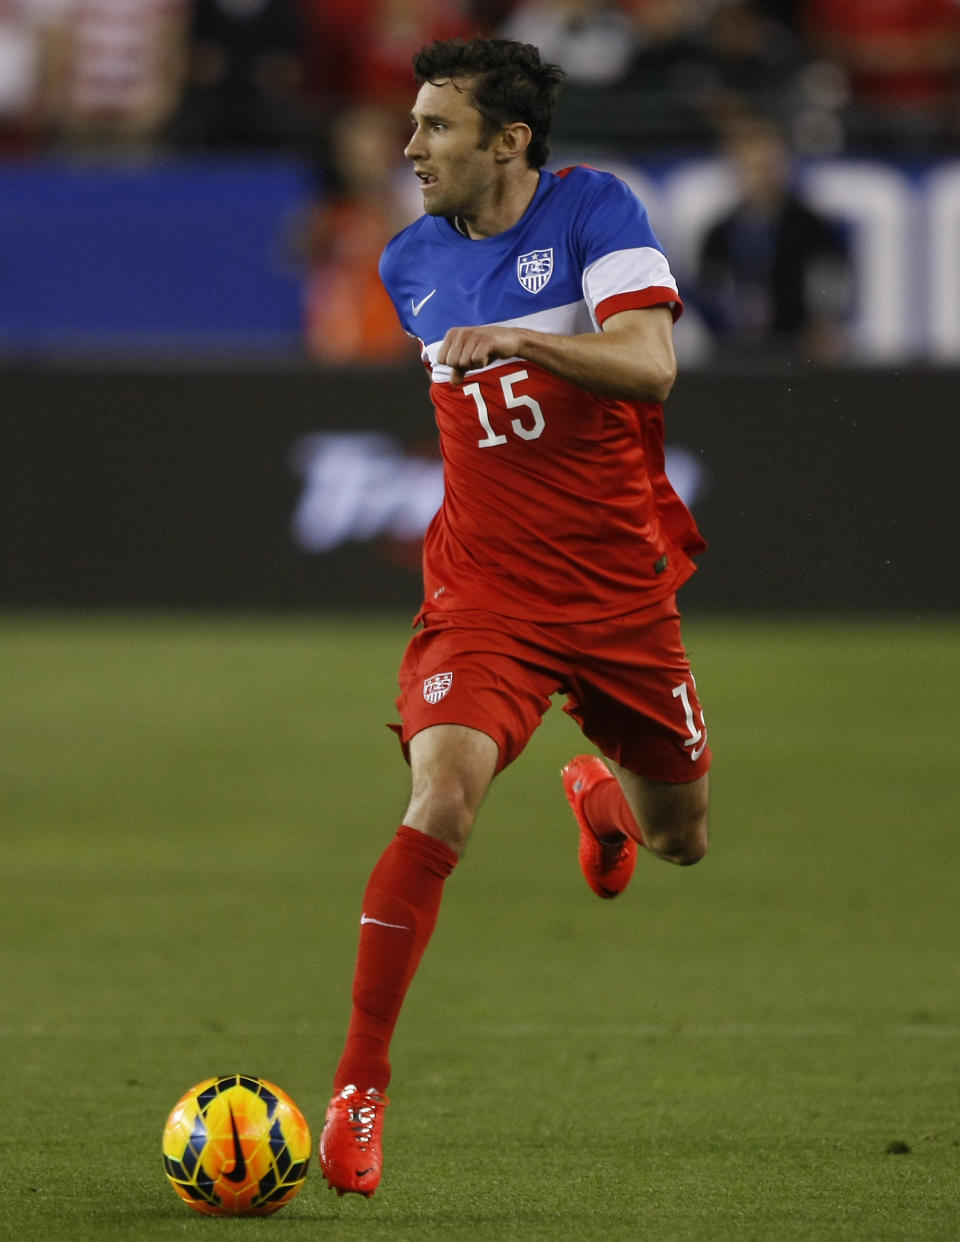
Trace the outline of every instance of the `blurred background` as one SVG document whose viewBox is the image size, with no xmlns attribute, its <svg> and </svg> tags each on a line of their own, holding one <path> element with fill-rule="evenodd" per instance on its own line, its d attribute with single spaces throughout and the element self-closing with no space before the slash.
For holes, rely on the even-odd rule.
<svg viewBox="0 0 960 1242">
<path fill-rule="evenodd" d="M 688 588 L 688 602 L 725 611 L 957 611 L 954 478 L 960 442 L 960 0 L 49 0 L 0 0 L 0 606 L 417 607 L 419 538 L 440 498 L 440 471 L 416 347 L 399 330 L 375 270 L 384 241 L 420 211 L 416 182 L 401 158 L 414 91 L 409 58 L 433 38 L 484 33 L 530 40 L 567 71 L 550 167 L 586 161 L 616 171 L 637 190 L 669 255 L 687 307 L 676 331 L 682 374 L 668 407 L 669 470 L 712 543 L 708 567 Z"/>
</svg>

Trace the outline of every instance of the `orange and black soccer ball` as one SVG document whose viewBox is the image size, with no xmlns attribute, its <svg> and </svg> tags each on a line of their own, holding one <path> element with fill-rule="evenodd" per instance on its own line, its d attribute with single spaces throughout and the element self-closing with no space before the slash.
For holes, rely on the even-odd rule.
<svg viewBox="0 0 960 1242">
<path fill-rule="evenodd" d="M 265 1079 L 243 1075 L 230 1075 L 207 1079 L 184 1093 L 171 1112 L 164 1127 L 162 1144 L 164 1171 L 178 1195 L 196 1211 L 209 1215 L 260 1216 L 275 1212 L 299 1193 L 307 1174 L 312 1141 L 306 1120 L 292 1099 L 281 1089 Z"/>
</svg>

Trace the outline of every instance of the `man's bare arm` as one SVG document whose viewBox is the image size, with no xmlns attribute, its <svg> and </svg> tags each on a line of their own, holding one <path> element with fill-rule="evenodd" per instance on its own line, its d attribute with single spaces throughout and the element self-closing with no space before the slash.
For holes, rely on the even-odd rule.
<svg viewBox="0 0 960 1242">
<path fill-rule="evenodd" d="M 451 384 L 461 384 L 467 371 L 485 366 L 502 358 L 519 357 L 536 364 L 563 379 L 600 396 L 660 402 L 667 398 L 676 377 L 677 366 L 673 343 L 672 312 L 662 305 L 645 309 L 624 311 L 608 317 L 601 332 L 562 336 L 520 328 L 492 325 L 449 329 L 441 345 L 437 361 L 452 368 Z"/>
</svg>

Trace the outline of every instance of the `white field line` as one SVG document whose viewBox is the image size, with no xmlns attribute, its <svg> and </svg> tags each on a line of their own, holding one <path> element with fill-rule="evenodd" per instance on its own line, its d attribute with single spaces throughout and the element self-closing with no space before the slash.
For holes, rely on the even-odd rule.
<svg viewBox="0 0 960 1242">
<path fill-rule="evenodd" d="M 760 1023 L 676 1024 L 658 1023 L 606 1024 L 519 1023 L 444 1023 L 444 1030 L 459 1037 L 478 1037 L 484 1039 L 511 1039 L 573 1037 L 577 1039 L 636 1039 L 701 1040 L 720 1039 L 771 1040 L 906 1039 L 960 1039 L 960 1025 L 931 1023 L 812 1023 L 808 1024 Z M 10 1023 L 0 1025 L 0 1038 L 101 1039 L 165 1039 L 179 1034 L 184 1028 L 174 1025 L 163 1027 L 143 1027 L 136 1025 Z M 342 1028 L 342 1022 L 292 1023 L 284 1029 L 289 1037 L 313 1036 Z M 276 1025 L 234 1025 L 228 1023 L 221 1033 L 233 1038 L 240 1036 L 261 1037 L 276 1033 Z"/>
</svg>

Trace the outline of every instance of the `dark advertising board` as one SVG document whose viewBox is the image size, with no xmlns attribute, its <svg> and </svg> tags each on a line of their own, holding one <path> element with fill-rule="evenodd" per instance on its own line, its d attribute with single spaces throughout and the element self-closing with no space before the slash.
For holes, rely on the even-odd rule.
<svg viewBox="0 0 960 1242">
<path fill-rule="evenodd" d="M 13 607 L 416 608 L 419 598 L 419 536 L 441 497 L 441 477 L 424 376 L 418 367 L 343 372 L 296 366 L 126 366 L 96 367 L 21 365 L 0 370 L 0 604 Z M 960 373 L 936 369 L 860 370 L 791 368 L 749 374 L 697 371 L 682 376 L 667 406 L 669 470 L 711 544 L 684 596 L 685 607 L 771 613 L 822 611 L 954 611 L 960 606 L 954 478 L 960 457 Z"/>
</svg>

